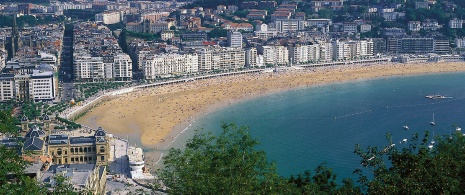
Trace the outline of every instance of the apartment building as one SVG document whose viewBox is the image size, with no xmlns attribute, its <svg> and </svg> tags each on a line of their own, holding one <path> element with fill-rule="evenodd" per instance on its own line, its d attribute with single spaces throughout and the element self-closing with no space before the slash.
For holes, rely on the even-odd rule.
<svg viewBox="0 0 465 195">
<path fill-rule="evenodd" d="M 75 25 L 74 38 L 74 52 L 73 61 L 74 79 L 78 81 L 118 80 L 130 80 L 132 77 L 132 60 L 128 55 L 123 53 L 117 41 L 106 26 L 99 24 L 88 22 L 84 22 Z"/>
<path fill-rule="evenodd" d="M 241 33 L 237 31 L 228 31 L 227 37 L 228 35 L 228 41 L 229 47 L 235 47 L 242 48 L 242 42 L 243 37 Z"/>
<path fill-rule="evenodd" d="M 255 48 L 247 48 L 245 51 L 245 66 L 248 67 L 259 67 L 263 65 L 264 64 L 260 64 L 259 57 L 257 53 L 257 49 Z"/>
<path fill-rule="evenodd" d="M 199 68 L 198 63 L 198 55 L 195 53 L 191 54 L 157 54 L 155 55 L 151 54 L 145 55 L 145 59 L 140 61 L 142 65 L 143 74 L 145 79 L 151 80 L 164 77 L 168 77 L 174 75 L 180 75 L 194 73 L 198 72 Z"/>
<path fill-rule="evenodd" d="M 263 55 L 263 63 L 266 65 L 288 65 L 289 63 L 289 53 L 287 48 L 283 46 L 259 46 L 258 48 L 257 46 L 257 51 Z"/>
<path fill-rule="evenodd" d="M 245 67 L 245 52 L 241 48 L 229 47 L 219 47 L 215 46 L 215 47 L 202 48 L 195 50 L 199 56 L 198 61 L 199 67 L 199 71 L 223 70 L 229 70 L 241 68 Z"/>
<path fill-rule="evenodd" d="M 276 30 L 279 32 L 285 32 L 302 30 L 306 27 L 305 26 L 306 22 L 304 20 L 294 19 L 279 19 L 275 21 Z"/>
</svg>

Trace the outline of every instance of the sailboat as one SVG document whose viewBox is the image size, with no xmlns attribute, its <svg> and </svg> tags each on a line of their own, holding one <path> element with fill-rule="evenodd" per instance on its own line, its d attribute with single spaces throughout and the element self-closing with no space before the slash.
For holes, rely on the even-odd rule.
<svg viewBox="0 0 465 195">
<path fill-rule="evenodd" d="M 432 149 L 433 148 L 435 143 L 434 138 L 434 131 L 433 134 L 432 140 L 428 146 L 429 149 Z"/>
<path fill-rule="evenodd" d="M 433 112 L 433 121 L 430 122 L 430 125 L 434 126 L 435 125 L 434 114 Z"/>
</svg>

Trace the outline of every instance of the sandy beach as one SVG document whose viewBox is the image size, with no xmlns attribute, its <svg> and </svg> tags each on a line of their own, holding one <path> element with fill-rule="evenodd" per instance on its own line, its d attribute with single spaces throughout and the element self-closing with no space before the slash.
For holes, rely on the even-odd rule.
<svg viewBox="0 0 465 195">
<path fill-rule="evenodd" d="M 173 138 L 173 132 L 178 132 L 188 125 L 194 120 L 208 112 L 241 101 L 260 96 L 296 88 L 320 85 L 330 83 L 360 80 L 391 76 L 465 71 L 465 62 L 448 63 L 402 64 L 351 65 L 347 66 L 328 67 L 272 73 L 258 73 L 221 77 L 156 87 L 137 91 L 123 95 L 102 104 L 88 112 L 85 116 L 81 117 L 77 122 L 92 127 L 100 126 L 109 132 L 122 137 L 128 135 L 132 139 L 138 139 L 146 147 L 154 147 L 169 143 Z"/>
</svg>

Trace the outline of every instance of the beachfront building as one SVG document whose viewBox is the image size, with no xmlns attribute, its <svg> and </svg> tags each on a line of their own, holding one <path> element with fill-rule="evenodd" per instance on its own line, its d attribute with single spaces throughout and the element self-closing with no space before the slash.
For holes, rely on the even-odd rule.
<svg viewBox="0 0 465 195">
<path fill-rule="evenodd" d="M 209 47 L 196 49 L 196 53 L 198 54 L 198 59 L 199 71 L 225 70 L 232 70 L 242 68 L 245 66 L 245 51 L 240 48 L 230 47 L 226 47 L 212 46 L 214 47 Z"/>
<path fill-rule="evenodd" d="M 253 47 L 251 48 L 249 48 L 245 49 L 245 66 L 248 67 L 259 67 L 263 66 L 263 63 L 260 62 L 260 57 L 262 57 L 257 54 L 257 49 Z"/>
<path fill-rule="evenodd" d="M 109 160 L 110 154 L 109 137 L 105 131 L 101 128 L 100 126 L 93 136 L 79 137 L 71 137 L 65 134 L 53 134 L 48 136 L 48 153 L 52 158 L 52 163 L 57 164 L 88 164 L 90 163 L 100 165 L 107 165 Z"/>
<path fill-rule="evenodd" d="M 296 44 L 292 44 L 294 45 L 288 47 L 289 53 L 289 61 L 293 64 L 300 64 L 318 61 L 321 57 L 321 52 L 320 45 L 318 44 L 308 45 Z"/>
<path fill-rule="evenodd" d="M 143 74 L 145 79 L 151 80 L 164 77 L 168 77 L 176 75 L 184 75 L 199 72 L 198 59 L 198 55 L 195 53 L 191 54 L 143 54 L 144 58 L 139 59 L 142 66 Z"/>
<path fill-rule="evenodd" d="M 367 40 L 347 41 L 343 41 L 337 40 L 332 42 L 333 53 L 332 57 L 334 61 L 341 60 L 345 60 L 361 58 L 371 56 L 373 55 L 373 52 L 374 44 L 372 40 Z"/>
<path fill-rule="evenodd" d="M 75 78 L 75 80 L 84 81 L 90 81 L 111 78 L 111 70 L 110 66 L 106 66 L 104 65 L 102 57 L 93 57 L 90 55 L 75 55 L 74 58 L 73 63 L 73 67 Z"/>
<path fill-rule="evenodd" d="M 109 63 L 113 63 L 112 66 L 112 68 L 113 78 L 117 78 L 123 80 L 131 80 L 132 76 L 132 61 L 129 55 L 124 53 L 119 53 L 113 56 L 112 55 L 113 61 L 113 62 L 110 61 Z"/>
<path fill-rule="evenodd" d="M 272 66 L 277 65 L 288 65 L 289 63 L 289 52 L 287 48 L 283 46 L 259 46 L 258 48 L 257 46 L 257 51 L 263 55 L 264 64 Z"/>
</svg>

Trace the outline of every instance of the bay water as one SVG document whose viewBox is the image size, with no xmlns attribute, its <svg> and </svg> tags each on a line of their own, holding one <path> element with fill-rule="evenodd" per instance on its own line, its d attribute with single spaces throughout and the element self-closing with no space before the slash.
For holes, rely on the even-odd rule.
<svg viewBox="0 0 465 195">
<path fill-rule="evenodd" d="M 358 179 L 352 172 L 357 168 L 362 168 L 360 164 L 361 158 L 353 153 L 356 144 L 360 144 L 363 149 L 369 146 L 377 146 L 381 149 L 389 144 L 384 135 L 390 132 L 397 147 L 407 147 L 408 143 L 399 143 L 404 139 L 410 139 L 413 133 L 423 134 L 427 130 L 438 135 L 449 134 L 455 132 L 455 126 L 465 127 L 465 73 L 448 73 L 411 76 L 391 77 L 331 84 L 287 91 L 235 104 L 207 114 L 203 117 L 197 120 L 177 137 L 171 147 L 182 147 L 192 136 L 195 129 L 212 132 L 216 134 L 221 132 L 220 123 L 224 122 L 250 126 L 251 135 L 259 140 L 260 144 L 257 149 L 264 150 L 269 161 L 275 161 L 280 175 L 285 176 L 302 173 L 306 170 L 313 170 L 320 164 L 324 162 L 337 174 L 338 181 L 347 178 Z M 431 100 L 424 96 L 437 94 L 445 95 L 453 98 Z M 435 114 L 435 126 L 429 125 Z M 408 126 L 409 130 L 403 129 L 404 124 Z"/>
</svg>

